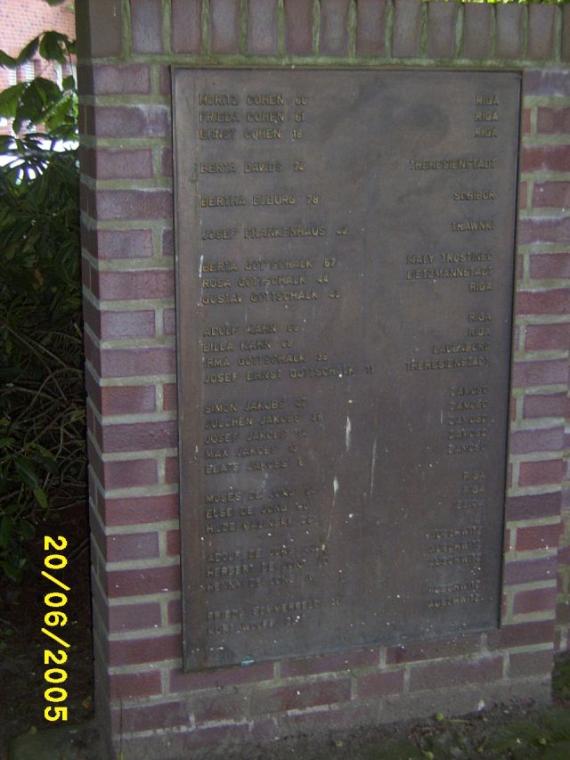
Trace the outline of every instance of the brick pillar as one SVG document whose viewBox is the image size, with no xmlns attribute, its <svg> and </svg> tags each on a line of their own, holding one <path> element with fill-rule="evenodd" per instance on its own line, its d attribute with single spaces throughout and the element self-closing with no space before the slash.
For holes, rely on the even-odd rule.
<svg viewBox="0 0 570 760">
<path fill-rule="evenodd" d="M 484 687 L 490 701 L 511 695 L 547 697 L 553 651 L 558 566 L 558 649 L 569 648 L 570 501 L 565 502 L 566 531 L 560 551 L 564 399 L 568 385 L 568 242 L 570 235 L 570 75 L 561 60 L 569 60 L 569 8 L 529 14 L 527 35 L 527 8 L 514 12 L 488 7 L 447 8 L 414 0 L 339 2 L 292 0 L 262 3 L 228 0 L 79 0 L 84 313 L 86 330 L 96 690 L 97 709 L 111 752 L 121 749 L 125 758 L 181 757 L 198 747 L 219 747 L 223 740 L 262 741 L 317 728 L 340 728 L 432 713 L 439 705 L 452 704 L 457 712 L 475 709 L 474 695 Z M 170 64 L 282 65 L 284 56 L 297 65 L 346 65 L 525 68 L 514 356 L 502 627 L 486 633 L 397 647 L 377 645 L 326 655 L 185 674 L 181 669 L 181 651 L 174 317 Z M 543 30 L 547 29 L 551 44 L 545 48 Z"/>
<path fill-rule="evenodd" d="M 568 501 L 564 455 L 564 425 L 568 423 L 568 361 L 570 342 L 570 293 L 568 286 L 570 275 L 570 219 L 567 211 L 570 200 L 570 70 L 560 71 L 528 71 L 525 78 L 523 145 L 521 157 L 521 221 L 519 237 L 520 275 L 517 303 L 518 341 L 513 385 L 516 396 L 516 435 L 525 436 L 532 444 L 520 446 L 513 456 L 514 469 L 513 486 L 523 499 L 532 499 L 543 506 L 518 533 L 519 538 L 524 535 L 523 552 L 547 552 L 547 546 L 556 547 L 557 515 L 548 516 L 545 504 L 550 503 L 554 509 L 562 487 L 562 537 L 559 553 L 557 635 L 557 647 L 563 651 L 569 649 L 570 607 L 570 505 Z M 533 591 L 526 592 L 522 602 L 530 611 L 546 604 L 546 593 L 556 579 L 552 570 Z M 541 602 L 539 588 L 543 589 Z"/>
</svg>

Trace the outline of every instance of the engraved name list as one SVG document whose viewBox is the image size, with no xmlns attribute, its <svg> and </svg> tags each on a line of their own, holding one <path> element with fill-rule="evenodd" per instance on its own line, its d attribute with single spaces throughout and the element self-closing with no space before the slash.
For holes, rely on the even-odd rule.
<svg viewBox="0 0 570 760">
<path fill-rule="evenodd" d="M 326 651 L 375 642 L 390 643 L 495 627 L 498 619 L 510 357 L 519 77 L 510 73 L 379 71 L 174 69 L 180 472 L 185 663 L 192 669 Z"/>
</svg>

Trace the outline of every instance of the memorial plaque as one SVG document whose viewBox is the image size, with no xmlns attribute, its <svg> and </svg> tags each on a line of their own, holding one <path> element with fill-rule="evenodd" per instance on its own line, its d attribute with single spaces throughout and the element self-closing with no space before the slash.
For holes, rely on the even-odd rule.
<svg viewBox="0 0 570 760">
<path fill-rule="evenodd" d="M 185 662 L 192 669 L 328 651 L 377 642 L 391 644 L 498 626 L 508 412 L 520 81 L 516 73 L 423 71 L 174 69 L 174 78 L 181 512 Z"/>
</svg>

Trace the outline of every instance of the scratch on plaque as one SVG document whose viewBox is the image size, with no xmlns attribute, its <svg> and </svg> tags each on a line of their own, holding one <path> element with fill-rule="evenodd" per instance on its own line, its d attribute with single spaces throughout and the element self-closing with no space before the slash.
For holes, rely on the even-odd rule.
<svg viewBox="0 0 570 760">
<path fill-rule="evenodd" d="M 199 264 L 199 279 L 202 279 L 202 277 L 204 256 L 203 253 L 200 257 Z"/>
<path fill-rule="evenodd" d="M 345 436 L 345 440 L 346 452 L 349 452 L 351 444 L 351 433 L 352 429 L 350 417 L 347 415 L 346 421 Z"/>
<path fill-rule="evenodd" d="M 374 490 L 375 466 L 376 462 L 377 448 L 377 439 L 375 438 L 372 449 L 372 455 L 370 475 L 370 496 L 372 497 Z"/>
<path fill-rule="evenodd" d="M 332 488 L 333 486 L 333 496 L 329 518 L 327 532 L 325 540 L 322 545 L 322 550 L 324 550 L 329 540 L 332 529 L 333 512 L 334 512 L 336 502 L 336 498 L 339 488 L 339 482 L 337 477 L 335 474 L 333 481 Z"/>
</svg>

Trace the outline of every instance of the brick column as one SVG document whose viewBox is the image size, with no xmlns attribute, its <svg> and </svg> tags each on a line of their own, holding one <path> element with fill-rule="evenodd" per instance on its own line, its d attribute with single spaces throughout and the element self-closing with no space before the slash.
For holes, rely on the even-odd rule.
<svg viewBox="0 0 570 760">
<path fill-rule="evenodd" d="M 554 561 L 558 530 L 557 503 L 562 489 L 565 496 L 564 427 L 568 411 L 568 361 L 570 342 L 570 218 L 567 210 L 570 203 L 570 70 L 560 71 L 528 71 L 525 78 L 523 143 L 521 157 L 521 178 L 518 297 L 516 302 L 517 330 L 513 391 L 516 401 L 513 429 L 520 442 L 512 452 L 513 468 L 513 499 L 521 504 L 534 502 L 535 507 L 525 513 L 525 527 L 518 530 L 515 548 L 535 558 L 535 568 L 548 554 Z M 564 651 L 569 649 L 570 593 L 570 503 L 563 503 L 558 581 L 557 647 Z M 536 588 L 524 591 L 521 604 L 530 612 L 550 605 L 556 572 L 553 567 L 536 582 Z"/>
<path fill-rule="evenodd" d="M 231 0 L 78 0 L 80 54 L 83 268 L 88 400 L 96 690 L 97 709 L 111 752 L 121 749 L 125 758 L 177 757 L 199 747 L 219 747 L 223 740 L 263 741 L 305 730 L 347 727 L 433 713 L 437 708 L 458 712 L 475 709 L 482 689 L 488 702 L 514 694 L 547 698 L 554 642 L 555 608 L 558 597 L 557 648 L 569 648 L 570 502 L 565 498 L 566 531 L 560 552 L 564 401 L 568 385 L 568 242 L 570 235 L 570 77 L 570 7 L 541 10 L 425 4 L 417 0 L 340 1 L 280 0 L 265 3 Z M 497 631 L 399 647 L 373 646 L 326 655 L 184 674 L 181 669 L 173 259 L 170 64 L 260 66 L 285 62 L 293 64 L 515 68 L 525 69 L 512 403 L 502 626 Z"/>
</svg>

